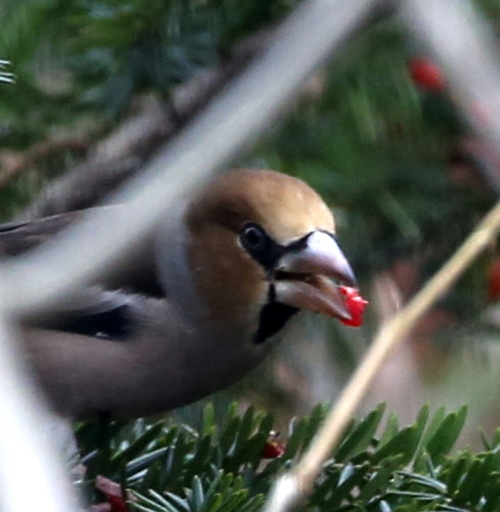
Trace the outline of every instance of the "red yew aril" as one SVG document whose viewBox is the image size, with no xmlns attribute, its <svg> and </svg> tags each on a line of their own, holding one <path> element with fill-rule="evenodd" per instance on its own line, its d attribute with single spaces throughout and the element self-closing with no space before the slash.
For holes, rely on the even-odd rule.
<svg viewBox="0 0 500 512">
<path fill-rule="evenodd" d="M 363 322 L 363 314 L 368 302 L 368 301 L 364 299 L 356 288 L 345 286 L 340 286 L 339 288 L 345 300 L 345 304 L 351 316 L 351 320 L 341 319 L 341 322 L 346 325 L 354 327 L 359 327 Z"/>
<path fill-rule="evenodd" d="M 413 58 L 408 63 L 408 69 L 411 77 L 416 86 L 422 90 L 437 92 L 442 92 L 446 86 L 446 80 L 444 75 L 440 68 L 428 59 L 422 58 Z"/>
</svg>

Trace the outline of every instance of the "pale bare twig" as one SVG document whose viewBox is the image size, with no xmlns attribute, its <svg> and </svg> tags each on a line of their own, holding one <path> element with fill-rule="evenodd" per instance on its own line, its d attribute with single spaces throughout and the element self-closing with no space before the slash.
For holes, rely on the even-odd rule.
<svg viewBox="0 0 500 512">
<path fill-rule="evenodd" d="M 310 492 L 316 478 L 325 462 L 338 442 L 344 430 L 383 363 L 391 351 L 408 336 L 415 324 L 430 307 L 443 296 L 475 259 L 495 238 L 500 228 L 500 202 L 498 202 L 450 259 L 406 306 L 390 320 L 383 324 L 366 356 L 355 372 L 336 404 L 329 413 L 323 426 L 308 450 L 293 472 L 276 485 L 273 503 L 281 505 L 267 508 L 269 511 L 276 512 L 286 510 Z M 280 499 L 276 500 L 276 495 L 280 495 Z"/>
<path fill-rule="evenodd" d="M 494 43 L 489 29 L 469 2 L 453 0 L 421 0 L 417 2 L 409 1 L 393 3 L 402 7 L 401 14 L 409 29 L 426 43 L 446 70 L 452 89 L 452 97 L 466 120 L 493 152 L 499 151 L 500 142 L 500 68 Z M 345 428 L 389 353 L 408 336 L 417 321 L 453 284 L 487 245 L 494 241 L 500 228 L 500 201 L 490 212 L 445 265 L 400 312 L 382 326 L 365 358 L 359 366 L 307 452 L 294 470 L 278 481 L 266 508 L 269 512 L 282 512 L 290 509 L 308 495 L 323 464 L 331 454 Z M 469 66 L 463 66 L 463 55 L 467 55 Z"/>
<path fill-rule="evenodd" d="M 356 371 L 337 404 L 325 422 L 324 428 L 318 436 L 317 441 L 305 455 L 295 472 L 301 488 L 309 488 L 312 484 L 316 467 L 327 458 L 357 406 L 380 367 L 392 349 L 399 343 L 405 340 L 417 321 L 434 304 L 444 295 L 474 260 L 495 238 L 500 228 L 500 201 L 487 215 L 450 259 L 426 284 L 416 296 L 398 313 L 390 320 L 383 325 L 376 337 L 370 350 Z"/>
</svg>

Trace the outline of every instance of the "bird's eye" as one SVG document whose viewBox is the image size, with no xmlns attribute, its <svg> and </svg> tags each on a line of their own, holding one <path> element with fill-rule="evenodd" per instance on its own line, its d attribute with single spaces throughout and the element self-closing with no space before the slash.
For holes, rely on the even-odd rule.
<svg viewBox="0 0 500 512">
<path fill-rule="evenodd" d="M 244 225 L 239 235 L 239 239 L 241 244 L 251 257 L 261 265 L 268 271 L 272 269 L 276 262 L 282 255 L 284 249 L 271 238 L 259 225 L 253 223 L 249 223 Z"/>
<path fill-rule="evenodd" d="M 255 251 L 263 248 L 266 244 L 267 236 L 263 229 L 259 226 L 255 224 L 248 224 L 243 227 L 240 237 L 242 243 L 245 248 L 251 253 Z"/>
</svg>

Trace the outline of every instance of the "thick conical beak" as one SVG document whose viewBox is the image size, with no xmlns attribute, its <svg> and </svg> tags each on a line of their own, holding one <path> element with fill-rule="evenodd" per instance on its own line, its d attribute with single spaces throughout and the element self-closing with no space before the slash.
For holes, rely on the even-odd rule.
<svg viewBox="0 0 500 512">
<path fill-rule="evenodd" d="M 351 316 L 345 305 L 344 298 L 338 289 L 338 284 L 355 286 L 355 276 L 346 258 L 339 247 L 333 236 L 325 232 L 315 231 L 308 236 L 304 247 L 285 253 L 279 261 L 275 268 L 275 289 L 277 301 L 294 307 L 318 312 L 327 315 L 349 320 Z"/>
</svg>

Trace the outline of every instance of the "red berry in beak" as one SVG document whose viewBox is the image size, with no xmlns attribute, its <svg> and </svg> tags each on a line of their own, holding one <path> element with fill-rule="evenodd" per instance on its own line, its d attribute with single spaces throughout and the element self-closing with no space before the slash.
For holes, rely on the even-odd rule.
<svg viewBox="0 0 500 512">
<path fill-rule="evenodd" d="M 359 327 L 363 322 L 362 315 L 368 303 L 368 301 L 362 298 L 358 290 L 352 287 L 344 286 L 340 286 L 339 289 L 345 299 L 345 304 L 351 316 L 351 319 L 339 319 L 343 324 L 354 327 Z"/>
</svg>

